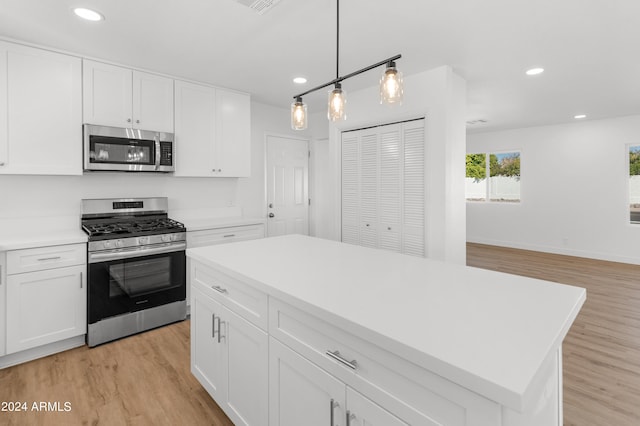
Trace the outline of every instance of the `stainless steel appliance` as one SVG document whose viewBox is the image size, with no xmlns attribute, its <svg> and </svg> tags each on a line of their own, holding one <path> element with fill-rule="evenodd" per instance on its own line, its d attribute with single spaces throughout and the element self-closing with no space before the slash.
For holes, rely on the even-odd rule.
<svg viewBox="0 0 640 426">
<path fill-rule="evenodd" d="M 90 347 L 109 341 L 181 320 L 186 319 L 186 230 L 183 224 L 167 217 L 168 199 L 160 198 L 113 199 L 82 199 L 82 228 L 89 236 L 87 260 L 88 320 L 87 342 Z"/>
<path fill-rule="evenodd" d="M 144 130 L 91 125 L 84 124 L 84 170 L 91 171 L 118 171 L 141 172 L 173 172 L 175 168 L 174 158 L 175 150 L 173 133 L 155 132 Z"/>
</svg>

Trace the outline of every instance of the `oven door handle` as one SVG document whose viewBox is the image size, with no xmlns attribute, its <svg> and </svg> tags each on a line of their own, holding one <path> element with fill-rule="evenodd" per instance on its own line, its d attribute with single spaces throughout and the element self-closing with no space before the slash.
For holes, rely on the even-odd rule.
<svg viewBox="0 0 640 426">
<path fill-rule="evenodd" d="M 94 263 L 125 259 L 127 258 L 158 254 L 168 253 L 180 251 L 184 251 L 186 248 L 186 243 L 183 242 L 179 243 L 169 243 L 165 245 L 161 245 L 160 247 L 138 247 L 123 249 L 118 249 L 114 250 L 88 254 L 88 263 Z"/>
</svg>

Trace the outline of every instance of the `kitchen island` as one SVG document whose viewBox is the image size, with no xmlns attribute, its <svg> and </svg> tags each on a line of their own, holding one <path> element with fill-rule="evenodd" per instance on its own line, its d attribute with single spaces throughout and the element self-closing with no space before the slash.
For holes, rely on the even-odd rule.
<svg viewBox="0 0 640 426">
<path fill-rule="evenodd" d="M 294 235 L 187 250 L 192 288 L 192 371 L 235 424 L 288 425 L 364 424 L 395 425 L 562 425 L 562 342 L 586 298 L 585 289 L 309 237 Z"/>
</svg>

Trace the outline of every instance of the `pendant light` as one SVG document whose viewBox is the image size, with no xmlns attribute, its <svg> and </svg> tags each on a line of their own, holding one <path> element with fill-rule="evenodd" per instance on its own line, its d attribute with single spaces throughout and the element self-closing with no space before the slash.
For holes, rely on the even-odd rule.
<svg viewBox="0 0 640 426">
<path fill-rule="evenodd" d="M 297 130 L 305 130 L 307 127 L 307 107 L 302 101 L 302 97 L 297 97 L 294 103 L 291 104 L 291 125 L 292 129 Z"/>
<path fill-rule="evenodd" d="M 386 65 L 386 69 L 380 81 L 380 102 L 395 105 L 402 103 L 403 91 L 403 87 L 402 74 L 396 68 L 395 61 L 401 58 L 400 54 L 394 56 L 341 77 L 339 71 L 339 0 L 336 0 L 336 78 L 324 84 L 294 96 L 295 101 L 291 105 L 291 127 L 295 130 L 303 130 L 307 128 L 307 107 L 302 101 L 302 97 L 308 94 L 332 85 L 335 87 L 328 92 L 328 111 L 327 116 L 330 121 L 337 121 L 346 119 L 346 93 L 342 88 L 341 82 L 352 77 L 381 66 Z"/>
<path fill-rule="evenodd" d="M 332 121 L 338 121 L 346 119 L 345 107 L 346 101 L 346 94 L 341 87 L 341 83 L 336 83 L 333 90 L 329 91 L 328 98 L 328 119 Z"/>
<path fill-rule="evenodd" d="M 402 73 L 397 70 L 394 61 L 390 61 L 380 81 L 380 104 L 385 103 L 391 105 L 401 105 L 403 98 L 403 82 Z"/>
</svg>

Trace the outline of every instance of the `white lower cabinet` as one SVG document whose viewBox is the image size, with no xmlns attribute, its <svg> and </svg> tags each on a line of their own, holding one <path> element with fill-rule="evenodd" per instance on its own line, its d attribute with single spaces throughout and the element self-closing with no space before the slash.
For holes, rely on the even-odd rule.
<svg viewBox="0 0 640 426">
<path fill-rule="evenodd" d="M 304 425 L 309 426 L 322 426 L 343 424 L 336 419 L 344 419 L 345 411 L 345 391 L 343 383 L 305 359 L 272 337 L 270 341 L 269 390 L 270 399 L 269 425 L 290 426 Z"/>
<path fill-rule="evenodd" d="M 6 262 L 4 283 L 0 291 L 6 291 L 6 355 L 80 336 L 86 334 L 86 244 L 69 244 L 8 251 L 4 260 Z"/>
<path fill-rule="evenodd" d="M 12 275 L 7 276 L 7 310 L 7 325 L 6 350 L 8 354 L 13 353 L 80 335 L 86 333 L 86 266 L 74 266 Z"/>
<path fill-rule="evenodd" d="M 187 232 L 187 247 L 192 248 L 220 244 L 264 238 L 265 236 L 265 226 L 261 223 L 255 224 L 207 229 Z"/>
<path fill-rule="evenodd" d="M 6 355 L 6 286 L 6 265 L 5 261 L 6 257 L 4 252 L 0 252 L 0 357 Z"/>
<path fill-rule="evenodd" d="M 231 311 L 205 293 L 199 288 L 192 288 L 193 305 L 191 307 L 191 333 L 192 337 L 191 356 L 191 371 L 232 421 L 237 425 L 267 425 L 268 415 L 268 334 Z"/>
<path fill-rule="evenodd" d="M 356 391 L 304 358 L 272 337 L 270 343 L 270 386 L 271 407 L 269 424 L 273 426 L 295 426 L 304 424 L 310 426 L 341 425 L 356 426 L 407 426 L 408 424 Z"/>
<path fill-rule="evenodd" d="M 401 420 L 380 406 L 349 387 L 346 388 L 347 398 L 347 403 L 346 424 L 350 426 L 408 426 L 409 424 Z"/>
</svg>

